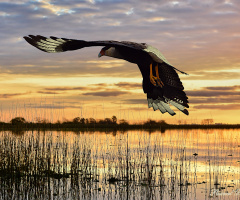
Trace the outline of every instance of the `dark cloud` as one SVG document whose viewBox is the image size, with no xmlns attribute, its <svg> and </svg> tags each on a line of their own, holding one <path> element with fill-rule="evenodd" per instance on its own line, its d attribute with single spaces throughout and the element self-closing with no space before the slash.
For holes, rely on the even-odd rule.
<svg viewBox="0 0 240 200">
<path fill-rule="evenodd" d="M 25 104 L 24 106 L 28 108 L 37 108 L 44 109 L 42 108 L 51 109 L 59 109 L 74 108 L 79 108 L 77 109 L 81 108 L 79 106 L 69 105 L 57 105 L 54 103 L 55 104 L 48 103 L 50 104 L 46 103 L 42 104 L 42 103 L 40 104 Z"/>
<path fill-rule="evenodd" d="M 45 94 L 62 94 L 58 92 L 45 91 L 39 91 L 36 93 Z"/>
<path fill-rule="evenodd" d="M 240 95 L 239 91 L 240 87 L 239 85 L 234 85 L 236 86 L 225 86 L 219 87 L 221 86 L 211 87 L 205 87 L 200 90 L 192 91 L 185 91 L 188 96 L 190 105 L 193 105 L 193 109 L 208 109 L 229 110 L 236 110 L 240 108 L 240 104 L 238 104 L 240 101 Z"/>
<path fill-rule="evenodd" d="M 80 91 L 87 90 L 88 90 L 87 87 L 45 87 L 47 88 L 42 88 L 44 89 L 39 91 L 36 93 L 47 94 L 62 94 L 67 91 L 80 90 Z M 59 92 L 60 91 L 62 92 Z"/>
<path fill-rule="evenodd" d="M 76 90 L 86 90 L 86 87 L 48 87 L 43 89 L 46 89 L 44 90 L 57 91 L 61 91 Z"/>
<path fill-rule="evenodd" d="M 97 84 L 89 84 L 87 88 L 89 89 L 87 90 L 94 91 L 100 91 L 110 88 L 112 88 L 113 84 L 99 83 Z"/>
<path fill-rule="evenodd" d="M 105 83 L 91 84 L 87 85 L 89 86 L 83 87 L 48 87 L 44 88 L 44 90 L 39 91 L 39 93 L 54 94 L 56 93 L 57 95 L 56 91 L 70 91 L 74 90 L 87 91 L 94 91 L 98 90 L 100 92 L 105 92 L 106 89 L 111 89 L 109 88 L 115 87 L 128 90 L 135 89 L 140 89 L 142 88 L 142 84 L 134 83 L 122 82 L 118 82 L 120 83 L 110 84 Z M 100 91 L 103 90 L 105 91 Z M 47 91 L 44 91 L 45 90 Z M 55 92 L 52 92 L 53 91 Z"/>
<path fill-rule="evenodd" d="M 189 102 L 191 104 L 211 104 L 216 103 L 214 104 L 230 103 L 236 103 L 240 102 L 240 96 L 234 96 L 230 95 L 230 96 L 223 97 L 219 97 L 217 98 L 213 96 L 211 97 L 199 97 L 201 98 L 195 97 L 190 97 Z"/>
<path fill-rule="evenodd" d="M 216 72 L 218 71 L 213 72 L 205 71 L 207 72 L 200 71 L 198 72 L 192 72 L 194 73 L 188 72 L 190 76 L 182 76 L 182 79 L 187 80 L 227 80 L 236 79 L 240 79 L 240 72 L 230 72 L 224 71 Z"/>
<path fill-rule="evenodd" d="M 128 112 L 129 111 L 147 111 L 148 109 L 148 107 L 147 106 L 143 107 L 145 106 L 141 107 L 131 107 L 126 109 L 122 109 Z M 158 111 L 160 112 L 159 109 Z"/>
<path fill-rule="evenodd" d="M 142 84 L 140 83 L 132 83 L 124 82 L 121 82 L 114 84 L 115 86 L 125 89 L 141 89 L 142 88 Z"/>
<path fill-rule="evenodd" d="M 65 64 L 61 64 L 64 66 L 60 66 L 57 68 L 46 67 L 38 66 L 34 66 L 30 67 L 26 66 L 20 66 L 16 63 L 12 63 L 12 66 L 4 67 L 1 68 L 1 73 L 15 74 L 22 75 L 33 75 L 38 76 L 42 75 L 57 76 L 63 76 L 67 77 L 72 76 L 78 76 L 79 78 L 82 76 L 90 76 L 94 78 L 94 76 L 98 76 L 121 77 L 141 77 L 141 74 L 137 66 L 126 62 L 121 67 L 115 66 L 110 67 L 106 68 L 101 67 L 102 64 L 90 64 L 84 63 L 78 64 L 78 62 L 70 62 L 71 58 L 66 57 L 65 59 L 69 61 Z M 37 57 L 35 61 L 25 61 L 29 64 L 25 64 L 28 65 L 35 64 L 39 65 L 39 62 Z M 54 62 L 56 63 L 55 59 L 51 59 L 45 64 L 49 66 Z M 9 61 L 10 63 L 16 61 L 12 60 L 14 61 Z M 59 57 L 61 61 L 62 58 Z"/>
<path fill-rule="evenodd" d="M 91 84 L 90 86 L 104 87 L 110 86 L 108 85 L 110 84 L 103 83 L 100 83 L 96 84 Z"/>
<path fill-rule="evenodd" d="M 227 90 L 231 91 L 240 90 L 240 85 L 237 85 L 233 86 L 226 86 L 212 87 L 205 87 L 205 89 L 210 90 L 214 90 L 212 91 L 218 90 L 223 91 Z"/>
<path fill-rule="evenodd" d="M 122 95 L 129 94 L 129 92 L 123 91 L 117 91 L 113 90 L 111 91 L 107 91 L 91 92 L 83 93 L 83 95 L 97 96 L 106 97 L 114 97 Z"/>
<path fill-rule="evenodd" d="M 240 108 L 240 104 L 220 104 L 218 105 L 214 104 L 206 105 L 202 104 L 204 105 L 199 105 L 192 107 L 195 109 L 209 109 L 213 110 L 211 109 L 224 110 L 239 110 Z"/>
<path fill-rule="evenodd" d="M 0 98 L 12 98 L 13 97 L 26 95 L 31 93 L 32 92 L 27 92 L 25 93 L 10 93 L 0 94 Z"/>
<path fill-rule="evenodd" d="M 123 101 L 124 103 L 129 104 L 147 104 L 147 99 L 127 99 Z"/>
<path fill-rule="evenodd" d="M 239 96 L 240 94 L 238 90 L 240 89 L 240 87 L 239 85 L 235 85 L 233 86 L 221 86 L 209 87 L 205 87 L 200 90 L 186 91 L 186 93 L 188 96 L 199 97 L 220 97 L 218 96 L 224 97 L 235 96 Z"/>
<path fill-rule="evenodd" d="M 210 91 L 199 90 L 195 91 L 186 91 L 187 96 L 193 96 L 208 97 L 212 97 L 227 96 L 236 95 L 240 95 L 240 93 L 236 93 L 235 91 L 221 91 L 217 90 L 215 91 Z"/>
</svg>

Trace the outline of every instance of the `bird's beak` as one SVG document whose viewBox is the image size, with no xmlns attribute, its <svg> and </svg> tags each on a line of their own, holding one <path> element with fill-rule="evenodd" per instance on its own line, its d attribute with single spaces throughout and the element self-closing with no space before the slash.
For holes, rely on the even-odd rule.
<svg viewBox="0 0 240 200">
<path fill-rule="evenodd" d="M 98 55 L 98 57 L 101 57 L 105 55 L 105 52 L 102 50 L 101 50 Z"/>
</svg>

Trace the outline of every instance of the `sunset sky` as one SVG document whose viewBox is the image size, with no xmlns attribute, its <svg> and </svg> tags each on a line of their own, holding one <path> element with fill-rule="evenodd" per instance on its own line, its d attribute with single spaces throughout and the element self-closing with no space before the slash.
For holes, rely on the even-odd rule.
<svg viewBox="0 0 240 200">
<path fill-rule="evenodd" d="M 34 0 L 6 0 L 0 2 L 0 107 L 0 121 L 8 121 L 15 116 L 21 116 L 30 121 L 34 121 L 36 117 L 45 118 L 51 121 L 71 119 L 78 116 L 88 118 L 92 117 L 99 119 L 116 115 L 118 119 L 124 118 L 132 122 L 137 122 L 151 118 L 155 120 L 164 120 L 170 123 L 186 123 L 201 123 L 202 119 L 211 118 L 217 123 L 240 123 L 240 0 L 184 0 L 180 1 L 158 0 L 149 1 L 143 0 Z M 93 40 L 111 40 L 145 42 L 159 49 L 173 66 L 189 74 L 180 76 L 189 99 L 189 117 L 173 108 L 177 113 L 174 117 L 148 108 L 146 97 L 142 90 L 142 79 L 138 66 L 122 60 L 104 57 L 97 57 L 101 47 L 86 48 L 81 50 L 62 53 L 51 54 L 42 52 L 28 44 L 22 37 L 31 34 L 36 34 L 74 39 Z"/>
</svg>

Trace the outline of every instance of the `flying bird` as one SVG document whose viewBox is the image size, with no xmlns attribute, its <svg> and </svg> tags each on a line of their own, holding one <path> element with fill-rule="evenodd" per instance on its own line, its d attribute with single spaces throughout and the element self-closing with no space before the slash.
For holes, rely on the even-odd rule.
<svg viewBox="0 0 240 200">
<path fill-rule="evenodd" d="M 189 114 L 187 108 L 189 108 L 188 103 L 188 98 L 185 93 L 183 86 L 176 71 L 186 74 L 186 73 L 179 70 L 172 66 L 166 59 L 159 50 L 152 46 L 145 43 L 138 43 L 126 41 L 111 41 L 113 40 L 105 41 L 89 41 L 52 37 L 47 38 L 39 35 L 30 35 L 23 37 L 27 42 L 37 48 L 45 52 L 51 53 L 68 51 L 81 49 L 85 47 L 98 46 L 104 46 L 98 55 L 98 57 L 107 56 L 125 60 L 129 62 L 137 64 L 141 72 L 143 79 L 142 84 L 143 90 L 147 95 L 148 107 L 156 110 L 160 110 L 162 114 L 167 112 L 172 116 L 176 114 L 170 107 L 171 104 L 182 112 L 187 115 Z"/>
</svg>

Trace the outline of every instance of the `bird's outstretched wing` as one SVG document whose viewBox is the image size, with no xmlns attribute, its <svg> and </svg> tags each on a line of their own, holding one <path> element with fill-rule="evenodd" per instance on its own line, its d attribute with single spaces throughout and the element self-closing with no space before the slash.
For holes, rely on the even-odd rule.
<svg viewBox="0 0 240 200">
<path fill-rule="evenodd" d="M 86 47 L 97 46 L 103 46 L 116 47 L 125 48 L 137 51 L 141 51 L 146 53 L 149 54 L 155 61 L 161 60 L 166 63 L 172 68 L 184 74 L 188 74 L 184 72 L 177 69 L 170 64 L 168 62 L 162 54 L 155 48 L 145 43 L 138 43 L 126 41 L 116 41 L 112 40 L 100 41 L 90 41 L 71 39 L 63 38 L 59 38 L 52 36 L 48 38 L 40 35 L 30 35 L 28 36 L 24 36 L 24 38 L 28 43 L 42 51 L 50 53 L 54 53 L 61 52 L 76 50 Z"/>
<path fill-rule="evenodd" d="M 42 51 L 50 53 L 62 52 L 80 49 L 85 47 L 98 46 L 105 46 L 114 47 L 129 48 L 137 50 L 142 50 L 146 48 L 146 44 L 142 43 L 137 43 L 125 41 L 120 42 L 111 40 L 105 41 L 88 41 L 71 39 L 52 37 L 54 36 L 47 38 L 43 36 L 38 35 L 34 36 L 35 35 L 28 35 L 30 36 L 25 36 L 24 39 L 30 44 Z"/>
</svg>

